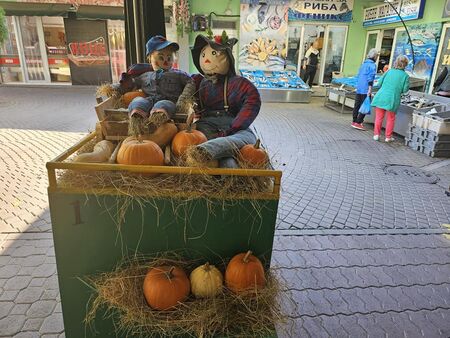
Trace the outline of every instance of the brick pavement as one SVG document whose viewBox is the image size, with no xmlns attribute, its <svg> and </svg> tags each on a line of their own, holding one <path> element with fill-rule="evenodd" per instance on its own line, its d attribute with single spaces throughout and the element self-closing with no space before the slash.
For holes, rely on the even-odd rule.
<svg viewBox="0 0 450 338">
<path fill-rule="evenodd" d="M 274 248 L 273 265 L 284 280 L 292 300 L 284 305 L 292 320 L 283 336 L 302 337 L 380 337 L 450 337 L 450 239 L 440 224 L 450 222 L 450 199 L 443 194 L 450 177 L 450 166 L 439 166 L 442 162 L 412 151 L 399 142 L 393 144 L 375 143 L 370 138 L 370 132 L 361 132 L 348 128 L 349 117 L 322 108 L 320 99 L 315 99 L 312 105 L 283 105 L 265 104 L 256 126 L 274 157 L 275 165 L 284 170 L 283 189 Z M 81 137 L 82 133 L 92 128 L 95 118 L 92 108 L 94 101 L 92 88 L 0 88 L 0 337 L 64 337 L 46 190 L 47 182 L 45 162 L 61 152 Z M 409 165 L 419 168 L 437 167 L 429 172 L 442 178 L 437 184 L 414 183 L 410 178 L 399 175 L 392 176 L 383 171 L 387 164 Z"/>
</svg>

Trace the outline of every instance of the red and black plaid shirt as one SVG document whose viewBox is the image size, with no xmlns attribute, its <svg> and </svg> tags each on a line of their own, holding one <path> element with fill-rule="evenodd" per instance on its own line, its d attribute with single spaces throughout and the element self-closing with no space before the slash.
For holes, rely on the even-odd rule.
<svg viewBox="0 0 450 338">
<path fill-rule="evenodd" d="M 256 118 L 260 110 L 261 102 L 259 93 L 255 86 L 246 78 L 236 75 L 228 78 L 227 97 L 229 109 L 229 113 L 235 116 L 229 129 L 225 131 L 224 136 L 233 134 L 240 130 L 247 129 Z M 224 77 L 219 78 L 218 82 L 214 84 L 209 80 L 205 79 L 202 74 L 196 74 L 192 76 L 196 85 L 197 93 L 197 99 L 203 104 L 202 111 L 215 111 L 224 109 Z"/>
</svg>

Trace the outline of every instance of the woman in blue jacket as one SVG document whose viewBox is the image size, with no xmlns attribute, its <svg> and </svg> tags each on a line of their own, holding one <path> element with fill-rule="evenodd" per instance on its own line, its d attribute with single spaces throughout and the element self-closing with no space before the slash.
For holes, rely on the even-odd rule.
<svg viewBox="0 0 450 338">
<path fill-rule="evenodd" d="M 375 77 L 377 67 L 376 62 L 379 54 L 376 48 L 372 48 L 368 53 L 367 58 L 360 67 L 358 74 L 358 83 L 356 89 L 356 94 L 355 103 L 353 111 L 353 121 L 351 125 L 354 128 L 361 130 L 365 130 L 363 123 L 362 125 L 365 115 L 358 112 L 366 97 L 371 95 L 373 84 Z"/>
<path fill-rule="evenodd" d="M 406 93 L 409 89 L 409 75 L 404 71 L 409 62 L 408 58 L 403 55 L 399 55 L 395 61 L 394 68 L 385 73 L 380 79 L 379 82 L 380 88 L 376 94 L 371 104 L 375 109 L 376 115 L 374 127 L 374 140 L 378 141 L 380 137 L 383 120 L 386 114 L 385 142 L 391 142 L 394 140 L 392 136 L 395 124 L 396 114 L 401 102 L 401 94 Z"/>
</svg>

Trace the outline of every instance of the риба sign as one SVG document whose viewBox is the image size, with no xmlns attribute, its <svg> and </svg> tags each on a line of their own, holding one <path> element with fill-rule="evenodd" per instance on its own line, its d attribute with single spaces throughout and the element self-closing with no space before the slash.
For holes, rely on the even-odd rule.
<svg viewBox="0 0 450 338">
<path fill-rule="evenodd" d="M 353 5 L 353 0 L 298 0 L 292 2 L 289 11 L 289 20 L 304 20 L 331 21 L 346 22 L 351 21 Z"/>
</svg>

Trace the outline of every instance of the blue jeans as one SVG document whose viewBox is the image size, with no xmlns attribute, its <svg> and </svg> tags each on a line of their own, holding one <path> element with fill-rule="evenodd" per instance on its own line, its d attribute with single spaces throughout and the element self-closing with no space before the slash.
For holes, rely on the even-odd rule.
<svg viewBox="0 0 450 338">
<path fill-rule="evenodd" d="M 256 137 L 250 129 L 241 130 L 232 135 L 212 139 L 198 146 L 202 148 L 207 151 L 213 160 L 219 160 L 219 166 L 226 168 L 237 168 L 239 167 L 234 157 L 239 149 L 248 144 L 254 144 L 256 141 Z"/>
<path fill-rule="evenodd" d="M 173 117 L 175 113 L 175 105 L 172 101 L 166 100 L 160 100 L 156 102 L 150 97 L 145 98 L 137 97 L 132 100 L 128 107 L 129 114 L 135 113 L 132 111 L 136 110 L 142 117 L 147 118 L 150 114 L 151 109 L 165 109 L 168 114 Z"/>
</svg>

